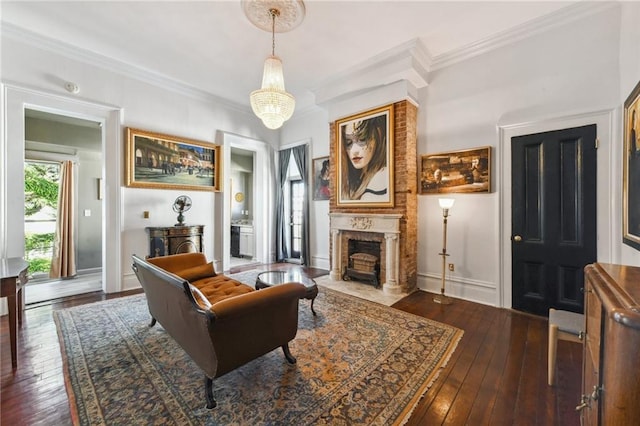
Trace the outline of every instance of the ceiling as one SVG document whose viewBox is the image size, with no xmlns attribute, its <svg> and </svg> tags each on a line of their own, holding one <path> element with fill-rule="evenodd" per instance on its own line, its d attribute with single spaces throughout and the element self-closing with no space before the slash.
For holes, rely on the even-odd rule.
<svg viewBox="0 0 640 426">
<path fill-rule="evenodd" d="M 253 26 L 244 15 L 240 1 L 123 1 L 15 2 L 2 0 L 0 14 L 3 23 L 56 40 L 173 80 L 244 106 L 249 106 L 249 93 L 261 85 L 263 61 L 271 52 L 271 34 Z M 315 104 L 313 89 L 343 72 L 364 63 L 369 59 L 418 38 L 433 60 L 568 7 L 577 1 L 340 1 L 306 0 L 306 16 L 301 25 L 289 32 L 276 34 L 276 54 L 283 59 L 286 89 L 296 97 L 298 111 Z"/>
</svg>

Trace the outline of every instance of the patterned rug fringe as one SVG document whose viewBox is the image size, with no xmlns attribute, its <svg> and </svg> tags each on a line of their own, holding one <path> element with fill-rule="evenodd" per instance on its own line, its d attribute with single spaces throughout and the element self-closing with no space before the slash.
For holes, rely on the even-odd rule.
<svg viewBox="0 0 640 426">
<path fill-rule="evenodd" d="M 436 381 L 439 377 L 443 370 L 448 364 L 460 341 L 463 333 L 460 329 L 459 337 L 453 341 L 448 350 L 446 357 L 443 358 L 440 367 L 433 377 L 425 385 L 422 391 L 417 399 L 413 404 L 411 408 L 400 422 L 399 426 L 405 425 L 410 419 L 414 411 L 427 392 Z"/>
</svg>

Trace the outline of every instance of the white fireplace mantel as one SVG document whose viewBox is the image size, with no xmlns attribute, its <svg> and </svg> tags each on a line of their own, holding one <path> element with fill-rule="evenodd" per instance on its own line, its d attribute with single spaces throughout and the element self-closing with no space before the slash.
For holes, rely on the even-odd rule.
<svg viewBox="0 0 640 426">
<path fill-rule="evenodd" d="M 342 248 L 340 242 L 341 233 L 345 231 L 379 233 L 384 234 L 386 254 L 386 276 L 382 287 L 385 293 L 397 294 L 402 292 L 401 288 L 398 283 L 398 271 L 400 247 L 400 221 L 403 216 L 399 214 L 365 214 L 343 213 L 330 213 L 330 229 L 332 241 L 332 252 L 330 277 L 334 280 L 341 280 L 341 252 Z"/>
</svg>

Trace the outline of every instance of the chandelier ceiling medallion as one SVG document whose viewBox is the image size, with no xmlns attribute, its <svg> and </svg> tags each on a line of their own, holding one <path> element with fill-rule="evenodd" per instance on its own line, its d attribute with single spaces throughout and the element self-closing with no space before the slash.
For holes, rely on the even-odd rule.
<svg viewBox="0 0 640 426">
<path fill-rule="evenodd" d="M 296 27 L 304 20 L 305 8 L 303 0 L 242 0 L 243 11 L 251 23 L 260 29 L 272 32 L 272 53 L 265 61 L 261 89 L 251 92 L 250 101 L 253 112 L 260 118 L 265 126 L 270 129 L 279 129 L 283 123 L 291 117 L 295 108 L 295 98 L 285 90 L 282 62 L 280 58 L 275 55 L 275 32 L 288 32 Z"/>
</svg>

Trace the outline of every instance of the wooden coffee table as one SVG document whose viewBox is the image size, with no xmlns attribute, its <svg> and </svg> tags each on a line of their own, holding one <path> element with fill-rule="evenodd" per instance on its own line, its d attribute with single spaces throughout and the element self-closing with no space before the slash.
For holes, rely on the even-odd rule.
<svg viewBox="0 0 640 426">
<path fill-rule="evenodd" d="M 255 286 L 256 290 L 292 282 L 303 284 L 306 288 L 306 293 L 303 299 L 311 300 L 311 310 L 314 316 L 316 315 L 313 305 L 318 292 L 318 287 L 314 280 L 303 275 L 299 272 L 295 271 L 267 271 L 261 273 L 257 276 Z"/>
</svg>

